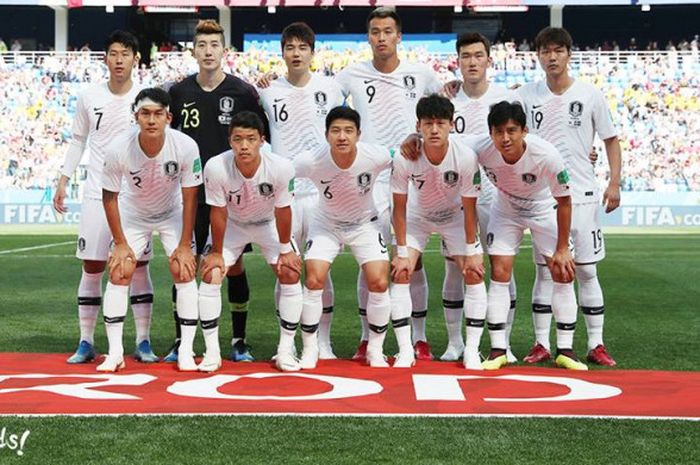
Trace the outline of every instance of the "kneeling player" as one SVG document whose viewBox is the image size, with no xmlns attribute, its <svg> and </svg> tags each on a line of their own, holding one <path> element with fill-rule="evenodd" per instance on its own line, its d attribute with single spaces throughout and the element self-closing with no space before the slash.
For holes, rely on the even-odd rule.
<svg viewBox="0 0 700 465">
<path fill-rule="evenodd" d="M 423 136 L 422 152 L 418 158 L 412 161 L 402 157 L 395 158 L 392 174 L 393 220 L 397 246 L 393 263 L 391 296 L 392 306 L 392 321 L 396 330 L 400 351 L 395 366 L 412 366 L 414 359 L 408 323 L 412 308 L 409 288 L 410 276 L 432 233 L 439 233 L 448 251 L 448 256 L 455 260 L 463 272 L 466 285 L 466 304 L 464 310 L 467 321 L 467 345 L 464 351 L 464 364 L 466 368 L 481 369 L 478 349 L 486 313 L 487 299 L 481 250 L 477 238 L 476 200 L 480 189 L 480 174 L 476 154 L 469 146 L 457 139 L 449 140 L 449 134 L 453 127 L 454 106 L 447 98 L 434 95 L 420 99 L 417 105 L 418 131 Z M 398 331 L 400 325 L 405 325 L 406 331 Z M 409 181 L 414 186 L 409 196 Z"/>
<path fill-rule="evenodd" d="M 487 247 L 491 262 L 491 279 L 488 296 L 488 323 L 491 340 L 491 352 L 488 359 L 482 364 L 485 369 L 497 369 L 507 364 L 505 328 L 510 299 L 509 286 L 514 261 L 526 228 L 531 230 L 533 247 L 537 256 L 543 257 L 552 274 L 553 282 L 552 308 L 557 324 L 557 365 L 569 369 L 586 370 L 587 366 L 578 360 L 573 351 L 573 337 L 575 328 L 577 307 L 573 284 L 575 266 L 569 247 L 569 239 L 572 207 L 569 186 L 569 177 L 562 160 L 555 147 L 541 138 L 528 134 L 525 114 L 521 105 L 504 101 L 493 106 L 488 117 L 490 141 L 486 137 L 477 151 L 479 161 L 489 179 L 497 189 L 487 230 Z"/>
<path fill-rule="evenodd" d="M 178 310 L 196 311 L 197 300 L 196 269 L 195 259 L 191 249 L 192 234 L 196 210 L 197 186 L 202 183 L 201 163 L 196 143 L 188 136 L 167 128 L 173 115 L 169 112 L 170 98 L 168 93 L 159 88 L 143 89 L 136 97 L 133 108 L 139 129 L 115 140 L 106 151 L 103 175 L 103 203 L 108 223 L 114 240 L 114 246 L 109 261 L 110 279 L 105 292 L 103 313 L 109 345 L 109 353 L 103 363 L 97 367 L 98 371 L 113 372 L 124 368 L 122 338 L 129 288 L 137 260 L 141 260 L 154 232 L 158 232 L 170 262 L 170 270 L 178 290 Z M 123 179 L 123 193 L 118 201 Z"/>
<path fill-rule="evenodd" d="M 218 336 L 218 320 L 221 310 L 221 282 L 226 270 L 236 262 L 248 243 L 257 243 L 280 281 L 279 311 L 280 315 L 280 338 L 276 360 L 277 367 L 283 371 L 297 371 L 301 368 L 293 355 L 294 336 L 302 312 L 301 261 L 291 238 L 292 218 L 291 206 L 294 182 L 294 168 L 291 162 L 274 154 L 261 154 L 260 150 L 264 142 L 264 124 L 254 112 L 244 111 L 234 115 L 229 127 L 229 142 L 232 149 L 209 160 L 205 168 L 206 201 L 211 207 L 210 223 L 212 248 L 201 264 L 202 281 L 199 293 L 199 315 L 206 343 L 206 355 L 200 366 L 200 371 L 215 371 L 221 364 Z M 192 340 L 183 332 L 180 353 L 187 349 L 191 352 Z"/>
<path fill-rule="evenodd" d="M 383 354 L 383 344 L 390 316 L 391 306 L 388 290 L 389 261 L 387 248 L 381 232 L 382 228 L 373 199 L 373 188 L 378 175 L 391 165 L 392 153 L 387 149 L 377 145 L 358 143 L 360 132 L 360 115 L 349 107 L 335 107 L 326 116 L 326 137 L 329 144 L 301 154 L 294 161 L 296 172 L 301 176 L 309 178 L 320 191 L 318 211 L 310 226 L 305 254 L 306 283 L 302 316 L 302 335 L 304 347 L 301 360 L 302 369 L 316 367 L 319 353 L 317 331 L 322 311 L 322 295 L 326 277 L 332 263 L 344 244 L 350 247 L 364 274 L 369 292 L 367 313 L 370 329 L 366 360 L 373 367 L 388 367 Z"/>
</svg>

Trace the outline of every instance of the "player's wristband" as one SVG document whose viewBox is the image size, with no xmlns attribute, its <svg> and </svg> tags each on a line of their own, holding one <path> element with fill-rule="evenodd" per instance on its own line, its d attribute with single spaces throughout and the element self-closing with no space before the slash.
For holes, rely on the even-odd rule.
<svg viewBox="0 0 700 465">
<path fill-rule="evenodd" d="M 397 245 L 396 249 L 397 253 L 397 256 L 400 258 L 408 258 L 408 247 L 404 245 L 405 246 L 401 246 Z"/>
<path fill-rule="evenodd" d="M 480 242 L 476 242 L 471 244 L 469 243 L 466 244 L 466 255 L 469 256 L 478 255 L 483 253 L 482 249 L 481 244 Z"/>
<path fill-rule="evenodd" d="M 281 243 L 280 246 L 280 254 L 286 254 L 294 251 L 293 246 L 292 248 L 291 242 L 286 242 L 288 243 Z"/>
</svg>

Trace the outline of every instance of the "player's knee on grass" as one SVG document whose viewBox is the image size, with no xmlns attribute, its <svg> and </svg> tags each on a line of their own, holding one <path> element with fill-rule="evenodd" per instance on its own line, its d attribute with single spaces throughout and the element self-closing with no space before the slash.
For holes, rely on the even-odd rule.
<svg viewBox="0 0 700 465">
<path fill-rule="evenodd" d="M 377 267 L 364 267 L 366 281 L 369 292 L 385 292 L 388 288 L 388 270 L 381 266 Z"/>
<path fill-rule="evenodd" d="M 94 274 L 99 273 L 103 273 L 106 268 L 106 261 L 102 261 L 84 260 L 83 263 L 83 270 L 87 273 Z"/>
<path fill-rule="evenodd" d="M 596 264 L 589 264 L 581 265 L 577 264 L 575 272 L 577 280 L 580 282 L 586 282 L 591 281 L 597 279 L 597 268 Z"/>
<path fill-rule="evenodd" d="M 300 279 L 300 275 L 296 272 L 286 267 L 282 267 L 282 268 L 278 274 L 278 278 L 281 284 L 285 284 L 285 285 L 298 283 Z M 273 269 L 277 268 L 273 264 Z M 325 279 L 324 282 L 325 285 Z"/>
<path fill-rule="evenodd" d="M 469 270 L 465 273 L 464 282 L 468 285 L 472 285 L 479 284 L 483 282 L 483 278 L 473 271 Z"/>
<path fill-rule="evenodd" d="M 180 264 L 176 261 L 171 261 L 169 264 L 169 269 L 174 282 L 175 284 L 183 283 L 191 281 L 195 277 L 187 277 L 184 279 L 180 279 Z"/>
<path fill-rule="evenodd" d="M 509 282 L 511 278 L 512 268 L 511 260 L 504 260 L 494 256 L 495 257 L 491 257 L 491 279 L 498 282 Z"/>
<path fill-rule="evenodd" d="M 115 285 L 125 286 L 130 284 L 133 275 L 136 268 L 136 263 L 128 259 L 123 266 L 115 269 L 110 275 L 110 282 Z"/>
<path fill-rule="evenodd" d="M 307 273 L 305 283 L 306 288 L 313 290 L 322 290 L 325 285 L 325 275 L 313 271 L 309 271 L 307 268 Z"/>
</svg>

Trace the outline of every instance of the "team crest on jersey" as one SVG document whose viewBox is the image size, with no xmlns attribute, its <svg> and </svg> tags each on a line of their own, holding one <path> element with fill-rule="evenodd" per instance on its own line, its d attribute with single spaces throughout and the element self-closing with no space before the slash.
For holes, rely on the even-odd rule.
<svg viewBox="0 0 700 465">
<path fill-rule="evenodd" d="M 369 186 L 371 181 L 371 173 L 365 172 L 360 174 L 357 178 L 358 186 L 365 188 Z"/>
<path fill-rule="evenodd" d="M 165 163 L 164 168 L 165 173 L 168 177 L 172 178 L 176 177 L 179 173 L 180 169 L 179 170 L 179 165 L 177 162 L 173 161 L 168 161 L 170 162 Z"/>
<path fill-rule="evenodd" d="M 583 113 L 583 109 L 584 107 L 582 102 L 578 101 L 574 101 L 569 104 L 569 113 L 570 117 L 568 123 L 569 126 L 577 127 L 581 127 L 581 117 Z"/>
<path fill-rule="evenodd" d="M 221 113 L 218 117 L 219 123 L 225 125 L 229 125 L 232 118 L 231 113 L 234 108 L 235 102 L 233 98 L 228 96 L 225 96 L 221 98 L 220 97 L 219 106 Z"/>
<path fill-rule="evenodd" d="M 315 102 L 318 106 L 325 106 L 327 103 L 328 98 L 327 97 L 326 93 L 321 91 L 319 91 L 314 94 L 314 98 Z"/>
<path fill-rule="evenodd" d="M 459 179 L 459 175 L 457 172 L 450 170 L 451 171 L 446 171 L 443 175 L 443 180 L 445 184 L 449 187 L 454 187 L 457 183 Z"/>
<path fill-rule="evenodd" d="M 486 168 L 484 170 L 487 178 L 494 184 L 498 183 L 497 182 L 497 177 L 494 171 Z"/>
<path fill-rule="evenodd" d="M 415 89 L 416 80 L 414 76 L 412 75 L 405 75 L 403 78 L 403 82 L 406 89 L 411 90 Z"/>
<path fill-rule="evenodd" d="M 268 183 L 263 183 L 259 184 L 259 193 L 264 197 L 268 197 L 272 196 L 274 192 L 274 188 L 272 184 Z"/>
<path fill-rule="evenodd" d="M 532 184 L 536 182 L 537 178 L 538 177 L 534 174 L 530 173 L 526 173 L 522 175 L 522 181 L 527 184 Z"/>
</svg>

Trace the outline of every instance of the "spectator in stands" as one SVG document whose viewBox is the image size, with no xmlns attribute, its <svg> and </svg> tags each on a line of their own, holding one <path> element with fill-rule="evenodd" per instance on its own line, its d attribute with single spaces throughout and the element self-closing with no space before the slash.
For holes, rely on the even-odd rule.
<svg viewBox="0 0 700 465">
<path fill-rule="evenodd" d="M 11 46 L 11 51 L 16 52 L 18 52 L 22 50 L 22 45 L 18 39 L 14 39 Z"/>
</svg>

